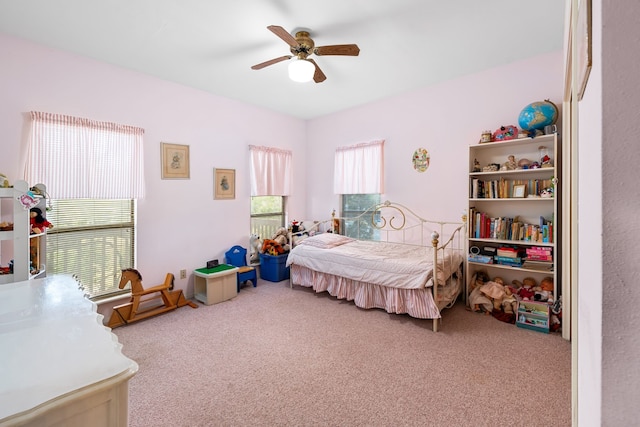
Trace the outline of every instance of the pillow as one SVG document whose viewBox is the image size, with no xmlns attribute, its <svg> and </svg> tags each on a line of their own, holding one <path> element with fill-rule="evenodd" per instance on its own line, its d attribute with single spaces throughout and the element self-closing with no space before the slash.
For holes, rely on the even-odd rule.
<svg viewBox="0 0 640 427">
<path fill-rule="evenodd" d="M 312 246 L 318 248 L 325 249 L 329 249 L 350 242 L 355 241 L 355 239 L 337 234 L 331 233 L 321 233 L 307 238 L 299 242 L 298 245 L 305 245 Z"/>
</svg>

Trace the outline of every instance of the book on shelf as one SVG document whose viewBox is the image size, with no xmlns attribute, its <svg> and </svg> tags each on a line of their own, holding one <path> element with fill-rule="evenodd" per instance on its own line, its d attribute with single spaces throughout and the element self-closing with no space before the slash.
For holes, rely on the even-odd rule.
<svg viewBox="0 0 640 427">
<path fill-rule="evenodd" d="M 470 182 L 470 188 L 469 193 L 471 198 L 476 199 L 496 199 L 511 198 L 513 193 L 514 186 L 519 185 L 524 185 L 526 189 L 525 197 L 540 197 L 544 189 L 550 188 L 552 184 L 551 180 L 542 180 L 538 179 L 528 180 L 509 180 L 502 177 L 501 178 L 492 180 L 482 180 L 478 178 L 472 178 Z"/>
<path fill-rule="evenodd" d="M 534 270 L 545 271 L 552 272 L 554 268 L 553 266 L 553 262 L 547 261 L 538 261 L 526 259 L 522 264 L 522 268 Z"/>
<path fill-rule="evenodd" d="M 550 255 L 552 252 L 552 247 L 547 247 L 533 246 L 531 247 L 526 249 L 526 253 L 528 254 L 543 255 Z"/>
<path fill-rule="evenodd" d="M 522 258 L 518 257 L 516 258 L 497 256 L 494 257 L 494 262 L 498 264 L 505 265 L 515 266 L 519 267 L 522 266 Z"/>
<path fill-rule="evenodd" d="M 533 255 L 527 254 L 526 260 L 536 261 L 553 261 L 553 259 L 552 255 Z"/>
<path fill-rule="evenodd" d="M 492 264 L 493 262 L 493 257 L 489 256 L 482 255 L 476 254 L 469 254 L 468 259 L 469 262 L 474 262 L 488 264 Z"/>
<path fill-rule="evenodd" d="M 517 258 L 519 255 L 519 250 L 515 248 L 505 247 L 501 247 L 497 249 L 497 256 L 511 258 Z"/>
</svg>

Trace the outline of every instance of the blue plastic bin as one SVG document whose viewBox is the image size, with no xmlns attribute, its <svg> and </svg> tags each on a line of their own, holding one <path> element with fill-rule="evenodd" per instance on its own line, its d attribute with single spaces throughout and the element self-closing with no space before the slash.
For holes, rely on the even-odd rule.
<svg viewBox="0 0 640 427">
<path fill-rule="evenodd" d="M 276 256 L 265 254 L 260 254 L 260 275 L 261 279 L 273 282 L 278 282 L 284 280 L 289 279 L 290 275 L 290 269 L 286 265 L 288 253 Z"/>
</svg>

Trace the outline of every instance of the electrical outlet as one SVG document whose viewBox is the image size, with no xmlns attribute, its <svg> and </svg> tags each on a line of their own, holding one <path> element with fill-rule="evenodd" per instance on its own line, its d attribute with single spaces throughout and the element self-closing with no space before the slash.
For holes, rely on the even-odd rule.
<svg viewBox="0 0 640 427">
<path fill-rule="evenodd" d="M 180 279 L 186 279 L 186 269 L 182 269 L 181 271 L 180 269 Z"/>
</svg>

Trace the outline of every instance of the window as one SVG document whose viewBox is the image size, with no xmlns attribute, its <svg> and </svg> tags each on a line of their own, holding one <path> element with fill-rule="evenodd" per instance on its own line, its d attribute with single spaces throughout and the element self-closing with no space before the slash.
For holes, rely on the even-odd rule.
<svg viewBox="0 0 640 427">
<path fill-rule="evenodd" d="M 282 196 L 255 196 L 251 198 L 251 225 L 250 223 L 251 234 L 255 234 L 259 236 L 263 239 L 272 237 L 278 228 L 283 227 L 285 222 L 284 213 L 284 208 L 285 198 Z"/>
<path fill-rule="evenodd" d="M 46 215 L 55 226 L 47 234 L 47 256 L 46 269 L 48 274 L 66 273 L 76 275 L 89 294 L 93 298 L 121 292 L 118 288 L 120 269 L 134 267 L 135 247 L 135 200 L 144 196 L 143 141 L 144 128 L 57 114 L 31 111 L 31 124 L 26 157 L 25 179 L 28 183 L 45 183 L 53 205 Z"/>
<path fill-rule="evenodd" d="M 251 234 L 255 234 L 264 239 L 273 237 L 277 229 L 285 225 L 285 197 L 290 194 L 292 178 L 292 151 L 276 148 L 250 145 L 250 170 L 251 196 L 251 222 L 250 226 Z"/>
<path fill-rule="evenodd" d="M 334 193 L 341 195 L 342 217 L 354 217 L 363 213 L 369 208 L 380 202 L 380 196 L 384 191 L 384 139 L 345 147 L 338 147 L 335 154 L 334 171 Z M 377 239 L 379 233 L 371 226 L 371 222 L 369 218 L 357 222 L 351 221 L 343 221 L 343 234 L 352 237 L 363 239 Z"/>
<path fill-rule="evenodd" d="M 47 212 L 47 219 L 55 225 L 47 234 L 47 274 L 71 274 L 76 275 L 92 298 L 126 292 L 118 289 L 120 270 L 134 266 L 135 218 L 135 200 L 110 200 L 72 199 L 70 200 L 53 200 L 51 210 Z"/>
<path fill-rule="evenodd" d="M 380 203 L 380 194 L 344 194 L 341 201 L 342 205 L 342 212 L 341 216 L 345 218 L 350 218 L 355 217 L 363 213 L 369 208 Z M 359 222 L 351 221 L 343 221 L 343 234 L 350 237 L 372 240 L 378 239 L 378 231 L 372 227 L 370 218 L 364 218 Z"/>
</svg>

